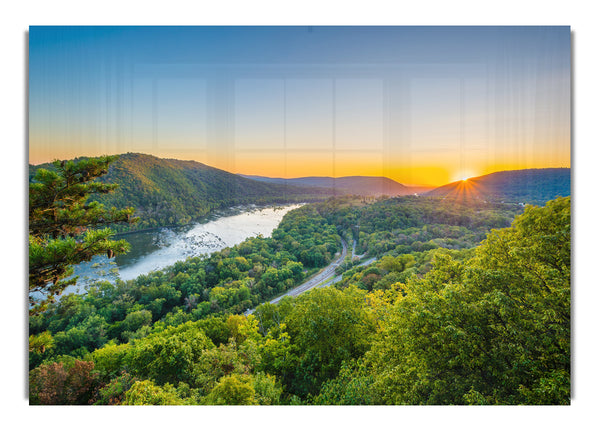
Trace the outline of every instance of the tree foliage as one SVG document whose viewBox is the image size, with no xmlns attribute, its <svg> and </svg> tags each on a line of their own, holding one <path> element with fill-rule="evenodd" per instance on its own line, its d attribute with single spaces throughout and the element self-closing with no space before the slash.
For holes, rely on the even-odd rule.
<svg viewBox="0 0 600 431">
<path fill-rule="evenodd" d="M 458 404 L 469 403 L 502 404 L 568 404 L 570 399 L 570 198 L 560 198 L 550 202 L 544 208 L 528 207 L 523 215 L 517 218 L 511 228 L 493 231 L 477 250 L 474 258 L 465 263 L 454 260 L 446 254 L 436 256 L 433 269 L 421 279 L 412 279 L 404 288 L 405 296 L 398 301 L 368 357 L 374 366 L 376 378 L 375 386 L 387 404 Z"/>
<path fill-rule="evenodd" d="M 67 404 L 88 404 L 92 398 L 99 384 L 97 376 L 93 369 L 95 363 L 76 360 L 72 363 L 68 364 L 61 362 L 56 362 L 44 364 L 30 372 L 29 381 L 30 404 L 56 405 Z"/>
<path fill-rule="evenodd" d="M 365 292 L 359 289 L 351 288 L 341 291 L 331 288 L 314 289 L 296 299 L 292 312 L 284 319 L 293 347 L 291 351 L 295 360 L 288 360 L 289 374 L 286 382 L 288 389 L 297 395 L 317 394 L 322 383 L 336 376 L 342 363 L 361 356 L 370 348 L 370 335 L 374 332 L 375 322 L 368 309 L 364 307 L 365 299 Z"/>
<path fill-rule="evenodd" d="M 154 382 L 147 380 L 135 382 L 128 391 L 124 394 L 123 405 L 181 405 L 192 404 L 196 400 L 182 397 L 174 386 L 170 384 L 166 384 L 162 387 L 157 385 Z"/>
<path fill-rule="evenodd" d="M 129 245 L 123 240 L 116 241 L 111 239 L 113 232 L 108 228 L 102 228 L 113 223 L 133 222 L 133 209 L 107 209 L 97 202 L 88 202 L 89 194 L 106 194 L 116 189 L 116 185 L 91 181 L 107 173 L 108 165 L 116 159 L 107 156 L 95 159 L 86 159 L 78 161 L 54 161 L 54 170 L 38 169 L 29 184 L 29 297 L 33 312 L 39 312 L 68 286 L 77 283 L 75 278 L 68 278 L 73 272 L 72 265 L 85 261 L 89 261 L 94 255 L 106 253 L 109 257 L 126 252 Z"/>
<path fill-rule="evenodd" d="M 67 295 L 41 315 L 30 316 L 30 376 L 33 402 L 120 404 L 568 404 L 570 396 L 570 198 L 560 198 L 541 208 L 529 207 L 506 228 L 490 231 L 478 247 L 420 249 L 425 238 L 464 240 L 465 247 L 486 232 L 488 220 L 505 225 L 504 207 L 477 206 L 465 213 L 449 204 L 436 208 L 434 200 L 396 199 L 364 203 L 351 197 L 307 206 L 287 214 L 272 238 L 253 238 L 203 259 L 194 258 L 128 282 L 100 283 L 83 295 Z M 341 237 L 369 235 L 364 251 L 384 254 L 366 266 L 350 262 L 341 272 L 341 281 L 273 304 L 263 303 L 248 317 L 240 313 L 251 305 L 256 305 L 317 270 L 301 259 L 318 252 L 331 260 Z M 87 362 L 88 378 L 68 379 L 75 360 Z M 374 238 L 384 238 L 390 244 L 378 250 Z M 68 387 L 81 396 L 65 395 Z M 90 390 L 78 390 L 91 380 Z M 419 221 L 419 210 L 424 218 L 434 223 Z"/>
</svg>

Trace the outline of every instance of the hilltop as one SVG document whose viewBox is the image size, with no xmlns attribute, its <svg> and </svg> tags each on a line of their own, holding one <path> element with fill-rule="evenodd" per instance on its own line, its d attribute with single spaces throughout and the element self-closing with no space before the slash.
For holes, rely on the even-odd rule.
<svg viewBox="0 0 600 431">
<path fill-rule="evenodd" d="M 335 178 L 326 176 L 317 176 L 294 178 L 289 179 L 258 176 L 241 175 L 242 177 L 272 184 L 283 184 L 293 186 L 318 187 L 330 190 L 332 194 L 340 195 L 349 194 L 354 194 L 366 196 L 378 196 L 382 195 L 393 196 L 398 196 L 419 193 L 430 189 L 422 187 L 410 187 L 395 181 L 386 177 L 372 176 L 348 176 Z"/>
<path fill-rule="evenodd" d="M 546 168 L 544 169 L 531 169 L 502 171 L 447 184 L 425 193 L 426 196 L 433 196 L 466 199 L 473 199 L 519 203 L 542 204 L 559 196 L 571 196 L 571 168 Z"/>
<path fill-rule="evenodd" d="M 94 196 L 94 199 L 106 205 L 120 208 L 131 206 L 136 209 L 136 215 L 141 217 L 138 229 L 143 228 L 187 223 L 207 215 L 215 210 L 227 208 L 238 205 L 251 204 L 263 205 L 268 204 L 302 202 L 319 200 L 330 196 L 329 190 L 324 189 L 276 184 L 269 184 L 245 178 L 198 162 L 159 158 L 151 155 L 135 153 L 122 154 L 110 167 L 107 174 L 99 179 L 100 182 L 114 183 L 120 186 L 115 192 L 108 195 Z M 36 170 L 40 168 L 52 169 L 52 164 L 43 164 L 29 167 L 30 180 Z"/>
</svg>

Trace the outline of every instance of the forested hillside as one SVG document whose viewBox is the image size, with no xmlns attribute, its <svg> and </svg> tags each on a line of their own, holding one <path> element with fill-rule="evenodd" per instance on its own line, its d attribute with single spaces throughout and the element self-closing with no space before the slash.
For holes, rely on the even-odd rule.
<svg viewBox="0 0 600 431">
<path fill-rule="evenodd" d="M 202 217 L 217 209 L 222 209 L 243 204 L 264 204 L 312 201 L 325 198 L 331 194 L 328 190 L 266 183 L 250 180 L 197 162 L 171 159 L 162 159 L 149 155 L 133 153 L 121 154 L 110 166 L 107 174 L 99 178 L 99 182 L 119 184 L 119 188 L 109 195 L 94 197 L 108 208 L 114 206 L 118 208 L 134 207 L 140 220 L 135 229 L 161 226 L 185 224 Z M 30 180 L 38 168 L 53 169 L 51 164 L 30 166 Z"/>
<path fill-rule="evenodd" d="M 556 199 L 543 208 L 529 207 L 507 228 L 520 207 L 486 203 L 456 205 L 436 199 L 410 197 L 373 201 L 349 197 L 308 205 L 287 214 L 271 238 L 253 238 L 203 260 L 194 258 L 126 283 L 101 283 L 84 295 L 68 295 L 44 313 L 30 318 L 30 398 L 32 403 L 55 404 L 566 404 L 570 399 L 570 198 Z M 340 247 L 340 236 L 358 240 L 359 252 L 379 259 L 366 267 L 349 260 L 341 270 L 342 280 L 332 287 L 316 289 L 295 298 L 286 297 L 277 305 L 263 304 L 249 317 L 239 314 L 298 283 L 333 258 Z"/>
<path fill-rule="evenodd" d="M 342 195 L 347 194 L 353 195 L 374 196 L 379 196 L 383 195 L 392 196 L 400 196 L 424 192 L 432 188 L 423 187 L 413 187 L 407 186 L 385 177 L 364 176 L 328 177 L 306 177 L 285 179 L 283 178 L 274 178 L 259 176 L 242 175 L 243 177 L 273 184 L 283 184 L 295 186 L 301 186 L 318 187 L 330 189 L 332 194 Z"/>
<path fill-rule="evenodd" d="M 527 203 L 531 204 L 542 205 L 549 200 L 557 197 L 571 196 L 571 168 L 547 168 L 545 169 L 531 169 L 503 171 L 448 184 L 425 193 L 425 195 L 458 199 L 481 200 L 500 202 Z"/>
</svg>

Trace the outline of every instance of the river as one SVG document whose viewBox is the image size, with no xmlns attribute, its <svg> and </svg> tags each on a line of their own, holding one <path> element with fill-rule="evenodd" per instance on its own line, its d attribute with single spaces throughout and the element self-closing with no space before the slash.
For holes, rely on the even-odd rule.
<svg viewBox="0 0 600 431">
<path fill-rule="evenodd" d="M 90 283 L 103 280 L 114 281 L 118 278 L 125 280 L 135 279 L 139 275 L 162 269 L 188 257 L 201 256 L 238 244 L 250 237 L 262 236 L 269 237 L 287 212 L 300 207 L 300 204 L 282 206 L 234 208 L 225 213 L 214 214 L 202 222 L 175 228 L 162 228 L 120 235 L 116 238 L 125 238 L 130 244 L 132 249 L 129 253 L 109 259 L 105 256 L 96 256 L 89 262 L 85 262 L 75 266 L 74 275 L 79 276 L 78 283 L 65 289 L 64 293 L 82 293 Z"/>
</svg>

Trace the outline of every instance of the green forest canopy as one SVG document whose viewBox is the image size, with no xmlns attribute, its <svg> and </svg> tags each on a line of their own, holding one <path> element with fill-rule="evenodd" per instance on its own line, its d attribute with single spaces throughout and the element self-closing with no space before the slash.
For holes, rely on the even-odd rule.
<svg viewBox="0 0 600 431">
<path fill-rule="evenodd" d="M 44 314 L 30 318 L 30 401 L 35 404 L 544 404 L 570 403 L 570 198 L 559 198 L 542 207 L 529 207 L 508 226 L 518 208 L 480 203 L 474 206 L 408 197 L 367 202 L 359 198 L 342 198 L 305 206 L 287 214 L 271 238 L 253 238 L 201 260 L 194 258 L 126 283 L 96 285 L 85 295 L 67 295 Z M 381 258 L 365 268 L 348 261 L 341 281 L 332 287 L 314 290 L 295 298 L 286 298 L 277 305 L 259 305 L 253 317 L 236 314 L 287 289 L 327 263 L 340 248 L 340 235 L 358 240 L 359 252 Z"/>
</svg>

